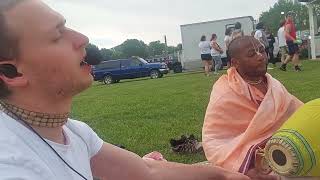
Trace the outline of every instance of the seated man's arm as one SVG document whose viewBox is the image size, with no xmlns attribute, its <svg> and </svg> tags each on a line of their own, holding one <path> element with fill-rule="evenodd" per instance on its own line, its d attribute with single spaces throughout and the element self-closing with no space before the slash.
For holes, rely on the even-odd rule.
<svg viewBox="0 0 320 180">
<path fill-rule="evenodd" d="M 238 104 L 234 103 L 232 99 L 228 98 L 228 94 L 218 95 L 217 97 L 215 91 L 213 91 L 207 109 L 205 116 L 202 132 L 202 143 L 207 159 L 212 163 L 217 165 L 222 166 L 222 163 L 239 140 L 241 134 L 247 129 L 248 121 L 244 121 L 239 110 L 235 108 L 238 107 Z"/>
<path fill-rule="evenodd" d="M 227 171 L 220 168 L 210 166 L 190 165 L 185 165 L 176 163 L 172 163 L 153 161 L 144 160 L 135 154 L 127 151 L 106 143 L 105 142 L 103 146 L 100 150 L 91 160 L 91 165 L 92 171 L 94 176 L 103 179 L 117 179 L 144 180 L 196 180 L 200 179 L 213 180 L 222 180 L 226 179 L 241 180 L 248 180 L 249 178 L 240 174 L 227 172 Z"/>
</svg>

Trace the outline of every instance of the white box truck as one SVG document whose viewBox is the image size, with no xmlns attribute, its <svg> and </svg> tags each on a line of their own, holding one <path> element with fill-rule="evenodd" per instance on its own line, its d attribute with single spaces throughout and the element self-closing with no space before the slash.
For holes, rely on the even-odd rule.
<svg viewBox="0 0 320 180">
<path fill-rule="evenodd" d="M 242 25 L 242 29 L 245 35 L 250 35 L 254 30 L 255 22 L 252 16 L 245 16 L 241 17 L 226 19 L 197 23 L 181 25 L 182 49 L 182 53 L 180 58 L 183 68 L 187 70 L 201 68 L 203 67 L 200 56 L 200 51 L 198 45 L 200 41 L 201 36 L 204 35 L 207 37 L 207 40 L 210 40 L 211 36 L 214 32 L 218 37 L 218 44 L 225 50 L 224 40 L 225 34 L 225 30 L 230 27 L 233 28 L 236 22 L 240 22 Z M 226 55 L 225 53 L 221 56 L 225 62 Z"/>
</svg>

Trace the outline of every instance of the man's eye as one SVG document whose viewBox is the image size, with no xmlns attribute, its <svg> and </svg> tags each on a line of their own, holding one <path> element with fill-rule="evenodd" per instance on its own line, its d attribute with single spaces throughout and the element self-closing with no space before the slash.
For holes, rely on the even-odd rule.
<svg viewBox="0 0 320 180">
<path fill-rule="evenodd" d="M 61 28 L 57 31 L 59 32 L 59 36 L 56 37 L 53 41 L 53 42 L 57 42 L 62 39 L 64 31 L 65 31 L 65 28 Z"/>
<path fill-rule="evenodd" d="M 62 37 L 60 36 L 55 38 L 51 41 L 55 42 L 59 42 L 57 41 L 61 40 Z"/>
<path fill-rule="evenodd" d="M 253 52 L 249 52 L 248 55 L 248 57 L 252 57 L 257 53 Z"/>
</svg>

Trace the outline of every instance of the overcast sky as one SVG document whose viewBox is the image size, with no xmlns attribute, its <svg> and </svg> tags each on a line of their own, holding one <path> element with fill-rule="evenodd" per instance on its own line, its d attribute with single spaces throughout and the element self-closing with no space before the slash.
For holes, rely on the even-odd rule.
<svg viewBox="0 0 320 180">
<path fill-rule="evenodd" d="M 253 16 L 256 20 L 262 12 L 267 10 L 278 0 L 43 0 L 53 8 L 66 17 L 68 26 L 77 30 L 88 36 L 91 42 L 97 45 L 101 48 L 110 48 L 120 44 L 127 39 L 137 39 L 142 40 L 146 43 L 157 40 L 164 41 L 164 35 L 167 35 L 168 45 L 175 45 L 181 42 L 180 25 L 185 24 L 243 16 Z"/>
</svg>

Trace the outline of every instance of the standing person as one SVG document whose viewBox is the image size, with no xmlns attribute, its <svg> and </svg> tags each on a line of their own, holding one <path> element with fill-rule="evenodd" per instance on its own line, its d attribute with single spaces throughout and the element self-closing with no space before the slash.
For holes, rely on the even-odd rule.
<svg viewBox="0 0 320 180">
<path fill-rule="evenodd" d="M 277 34 L 278 35 L 278 39 L 279 47 L 281 55 L 281 63 L 284 63 L 285 61 L 285 60 L 287 53 L 287 47 L 285 35 L 285 25 L 286 21 L 284 20 L 280 22 L 280 27 Z"/>
<path fill-rule="evenodd" d="M 211 45 L 211 55 L 214 62 L 215 66 L 214 74 L 216 75 L 220 74 L 218 72 L 222 64 L 221 55 L 224 51 L 223 50 L 219 45 L 217 42 L 217 36 L 216 34 L 212 34 L 210 45 Z"/>
<path fill-rule="evenodd" d="M 240 22 L 236 22 L 235 25 L 234 30 L 231 35 L 231 38 L 232 40 L 236 38 L 244 36 L 244 32 L 243 32 L 241 23 Z"/>
<path fill-rule="evenodd" d="M 263 22 L 259 22 L 256 26 L 256 30 L 254 36 L 254 37 L 262 43 L 265 47 L 266 48 L 270 47 L 269 46 L 269 43 L 266 35 L 264 23 Z M 269 52 L 267 51 L 266 51 L 267 53 Z"/>
<path fill-rule="evenodd" d="M 286 67 L 288 62 L 292 60 L 292 62 L 294 66 L 296 72 L 300 72 L 301 70 L 301 68 L 299 66 L 300 61 L 299 60 L 299 47 L 297 42 L 296 29 L 293 19 L 294 13 L 289 11 L 286 17 L 285 29 L 285 33 L 286 43 L 288 47 L 288 55 L 286 59 L 282 64 L 279 70 L 286 71 Z"/>
<path fill-rule="evenodd" d="M 256 31 L 254 37 L 258 40 L 264 45 L 265 49 L 265 50 L 267 54 L 268 60 L 269 58 L 269 43 L 266 35 L 264 23 L 263 22 L 259 22 L 256 26 Z M 269 59 L 267 63 L 268 65 L 269 61 Z"/>
<path fill-rule="evenodd" d="M 217 167 L 206 165 L 200 166 L 144 160 L 135 154 L 105 142 L 85 123 L 68 118 L 71 111 L 73 97 L 90 87 L 93 81 L 91 73 L 91 66 L 84 61 L 86 54 L 85 48 L 89 42 L 88 38 L 82 34 L 67 27 L 65 18 L 40 0 L 0 0 L 0 138 L 0 180 L 7 180 L 19 179 L 28 180 L 92 180 L 94 176 L 101 179 L 122 180 L 186 180 L 205 179 L 210 180 L 223 179 L 234 180 L 232 179 L 245 180 L 250 179 L 237 173 L 232 173 Z"/>
<path fill-rule="evenodd" d="M 230 27 L 226 29 L 225 34 L 224 42 L 226 51 L 227 68 L 230 68 L 231 63 L 230 62 L 230 56 L 228 51 L 228 47 L 230 43 L 232 40 L 231 36 L 232 32 L 232 30 Z"/>
<path fill-rule="evenodd" d="M 201 36 L 201 37 L 199 45 L 201 56 L 202 61 L 204 65 L 205 73 L 206 76 L 210 76 L 210 72 L 212 68 L 212 63 L 211 48 L 210 41 L 207 41 L 205 35 Z"/>
<path fill-rule="evenodd" d="M 268 30 L 266 30 L 266 35 L 269 45 L 268 49 L 269 61 L 270 62 L 273 64 L 273 67 L 276 67 L 276 62 L 274 56 L 274 47 L 275 39 L 272 33 Z"/>
</svg>

